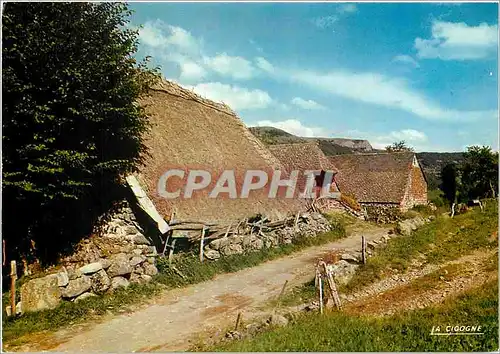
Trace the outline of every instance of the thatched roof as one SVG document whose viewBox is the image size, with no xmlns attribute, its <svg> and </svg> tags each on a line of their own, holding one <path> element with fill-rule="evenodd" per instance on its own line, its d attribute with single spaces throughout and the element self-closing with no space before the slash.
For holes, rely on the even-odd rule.
<svg viewBox="0 0 500 354">
<path fill-rule="evenodd" d="M 168 217 L 174 205 L 179 218 L 194 218 L 207 221 L 230 220 L 247 216 L 260 212 L 267 214 L 281 215 L 287 211 L 295 211 L 298 205 L 295 201 L 269 200 L 265 191 L 260 193 L 252 192 L 247 200 L 238 199 L 229 199 L 228 194 L 222 194 L 217 198 L 208 198 L 208 194 L 222 171 L 230 169 L 235 171 L 238 191 L 241 186 L 245 171 L 253 169 L 271 171 L 275 169 L 282 169 L 280 162 L 267 150 L 261 142 L 250 133 L 244 124 L 228 106 L 205 99 L 194 93 L 171 82 L 162 81 L 141 102 L 150 116 L 153 127 L 146 137 L 145 145 L 150 149 L 145 165 L 138 177 L 139 181 L 161 214 Z M 192 199 L 180 199 L 166 200 L 158 195 L 157 186 L 160 176 L 173 167 L 184 170 L 200 169 L 212 171 L 212 183 L 203 193 L 195 192 Z M 173 191 L 183 184 L 177 177 L 169 180 L 168 190 Z"/>
<path fill-rule="evenodd" d="M 330 171 L 336 174 L 338 171 L 334 164 L 327 158 L 319 147 L 318 142 L 309 142 L 307 143 L 277 144 L 269 146 L 271 153 L 278 158 L 288 172 L 295 170 L 300 171 L 302 173 L 307 170 L 317 170 Z M 299 175 L 298 183 L 296 184 L 302 188 L 306 182 L 306 177 Z M 336 191 L 336 183 L 333 183 L 332 188 Z"/>
<path fill-rule="evenodd" d="M 402 153 L 362 154 L 352 154 L 329 156 L 329 160 L 340 170 L 336 177 L 341 193 L 350 195 L 355 197 L 358 202 L 371 203 L 400 203 L 403 199 L 410 174 L 414 157 L 414 153 L 408 152 Z"/>
</svg>

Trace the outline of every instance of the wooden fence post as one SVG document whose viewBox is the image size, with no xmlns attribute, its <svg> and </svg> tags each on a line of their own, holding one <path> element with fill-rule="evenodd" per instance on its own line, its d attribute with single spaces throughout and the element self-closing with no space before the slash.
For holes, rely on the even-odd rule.
<svg viewBox="0 0 500 354">
<path fill-rule="evenodd" d="M 365 236 L 362 236 L 362 263 L 365 264 L 366 264 L 366 241 Z"/>
<path fill-rule="evenodd" d="M 239 312 L 237 316 L 236 324 L 235 325 L 235 329 L 233 330 L 237 331 L 241 320 L 241 312 Z"/>
<path fill-rule="evenodd" d="M 320 312 L 322 315 L 323 311 L 323 278 L 320 274 L 319 279 L 319 302 Z"/>
<path fill-rule="evenodd" d="M 204 254 L 204 245 L 205 229 L 206 229 L 204 225 L 201 233 L 200 248 L 200 262 L 203 262 Z"/>
<path fill-rule="evenodd" d="M 17 272 L 16 261 L 14 260 L 12 261 L 11 262 L 11 271 L 10 275 L 11 279 L 11 296 L 10 300 L 11 306 L 11 315 L 15 317 L 16 311 L 16 287 L 15 287 L 17 276 Z"/>
</svg>

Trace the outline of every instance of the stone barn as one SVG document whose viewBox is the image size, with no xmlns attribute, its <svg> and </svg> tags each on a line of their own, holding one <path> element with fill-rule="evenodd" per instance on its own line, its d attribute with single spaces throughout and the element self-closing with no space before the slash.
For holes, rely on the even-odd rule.
<svg viewBox="0 0 500 354">
<path fill-rule="evenodd" d="M 332 156 L 327 157 L 339 170 L 336 179 L 341 193 L 351 196 L 362 206 L 397 208 L 402 211 L 406 211 L 414 206 L 427 204 L 427 184 L 425 176 L 414 152 L 402 152 L 400 153 L 360 154 L 352 154 Z"/>
</svg>

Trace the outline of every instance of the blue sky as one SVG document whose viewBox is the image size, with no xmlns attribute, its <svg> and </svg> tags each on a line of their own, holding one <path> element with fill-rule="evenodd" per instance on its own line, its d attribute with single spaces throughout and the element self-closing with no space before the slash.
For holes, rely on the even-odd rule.
<svg viewBox="0 0 500 354">
<path fill-rule="evenodd" d="M 164 76 L 208 98 L 226 103 L 234 109 L 248 126 L 274 126 L 300 136 L 344 137 L 367 139 L 376 147 L 383 147 L 395 141 L 404 140 L 418 151 L 462 151 L 466 145 L 481 144 L 498 149 L 498 3 L 439 4 L 435 3 L 280 3 L 132 3 L 132 26 L 143 25 L 140 34 L 139 56 L 152 55 L 154 65 L 160 65 Z"/>
</svg>

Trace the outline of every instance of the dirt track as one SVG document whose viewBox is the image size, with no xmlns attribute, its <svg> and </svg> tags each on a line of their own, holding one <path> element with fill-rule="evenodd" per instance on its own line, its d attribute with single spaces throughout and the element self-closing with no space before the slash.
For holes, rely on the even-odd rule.
<svg viewBox="0 0 500 354">
<path fill-rule="evenodd" d="M 237 312 L 241 312 L 245 320 L 263 315 L 258 307 L 278 295 L 285 281 L 289 281 L 290 287 L 311 280 L 314 276 L 315 260 L 323 254 L 336 250 L 356 250 L 360 248 L 360 233 L 354 231 L 347 238 L 321 246 L 312 247 L 301 252 L 234 273 L 221 275 L 210 281 L 171 291 L 167 291 L 157 299 L 155 303 L 132 313 L 110 317 L 100 323 L 65 329 L 33 343 L 22 351 L 34 351 L 47 350 L 61 352 L 74 351 L 97 352 L 115 352 L 180 351 L 188 349 L 193 338 L 200 333 L 221 331 L 236 320 Z M 379 238 L 386 234 L 388 229 L 375 227 L 362 233 L 368 241 Z"/>
</svg>

